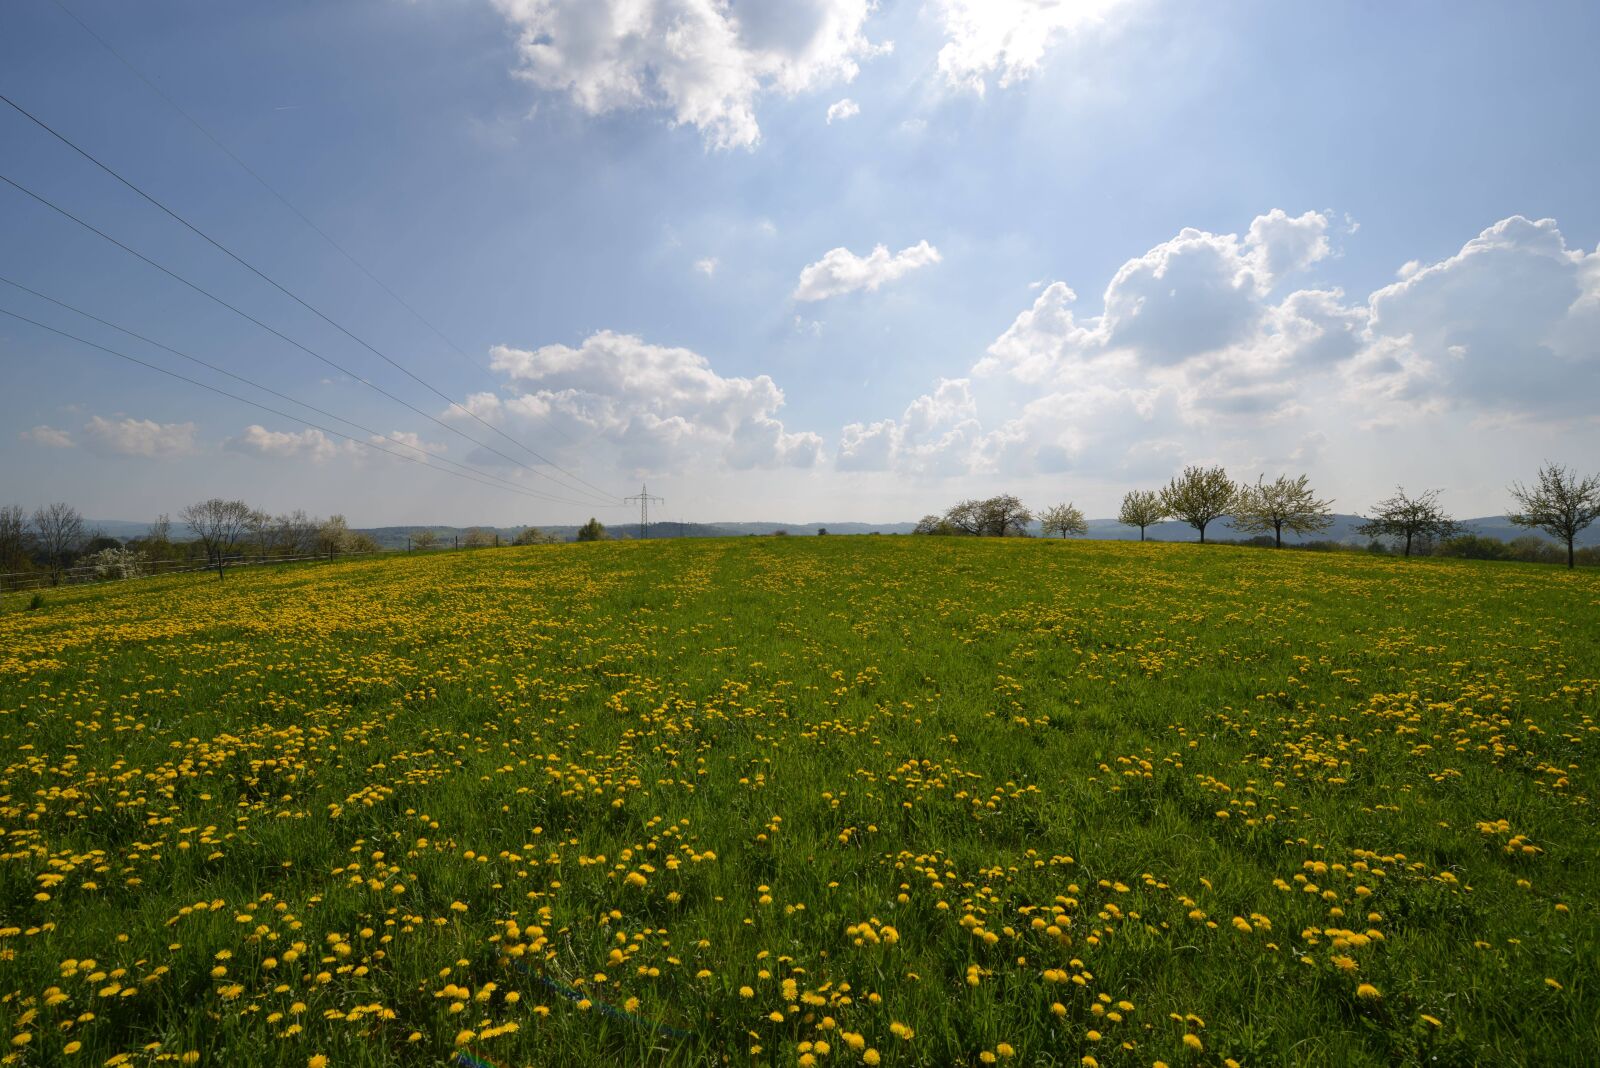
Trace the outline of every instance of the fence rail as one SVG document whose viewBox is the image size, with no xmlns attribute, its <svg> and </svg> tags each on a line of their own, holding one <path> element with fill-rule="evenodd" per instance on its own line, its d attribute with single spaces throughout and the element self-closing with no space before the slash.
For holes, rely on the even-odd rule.
<svg viewBox="0 0 1600 1068">
<path fill-rule="evenodd" d="M 139 563 L 136 574 L 107 574 L 107 568 L 93 565 L 76 566 L 62 569 L 58 572 L 43 571 L 0 573 L 0 594 L 42 589 L 56 586 L 125 581 L 143 578 L 159 577 L 218 570 L 215 559 L 201 564 L 191 560 L 162 560 Z M 369 557 L 423 550 L 409 550 L 393 548 L 354 552 L 298 554 L 286 556 L 257 556 L 246 553 L 231 554 L 222 559 L 223 569 L 326 560 L 351 557 Z"/>
</svg>

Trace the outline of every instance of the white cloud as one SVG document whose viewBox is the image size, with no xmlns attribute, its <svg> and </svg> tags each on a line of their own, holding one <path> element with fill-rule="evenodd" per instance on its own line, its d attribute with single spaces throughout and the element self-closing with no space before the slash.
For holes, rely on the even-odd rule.
<svg viewBox="0 0 1600 1068">
<path fill-rule="evenodd" d="M 520 62 L 517 74 L 542 90 L 565 93 L 591 116 L 620 110 L 657 109 L 669 112 L 674 125 L 695 125 L 709 144 L 719 148 L 752 147 L 760 139 L 756 100 L 764 91 L 792 94 L 854 80 L 860 60 L 889 48 L 872 44 L 863 31 L 873 0 L 795 0 L 791 2 L 734 5 L 724 0 L 494 0 L 495 6 L 516 30 Z"/>
<path fill-rule="evenodd" d="M 1214 234 L 1190 228 L 1122 265 L 1104 290 L 1101 315 L 1079 320 L 1072 309 L 1077 294 L 1062 281 L 1050 284 L 993 344 L 975 369 L 978 373 L 1004 372 L 1026 382 L 1044 382 L 1081 363 L 1119 354 L 1146 368 L 1175 367 L 1200 358 L 1231 354 L 1237 364 L 1294 362 L 1332 333 L 1346 335 L 1360 325 L 1360 314 L 1337 303 L 1342 294 L 1334 290 L 1298 291 L 1274 306 L 1269 295 L 1286 274 L 1304 269 L 1329 254 L 1326 217 L 1312 211 L 1292 218 L 1278 209 L 1254 219 L 1246 235 Z"/>
<path fill-rule="evenodd" d="M 441 443 L 427 441 L 415 432 L 395 430 L 386 435 L 372 435 L 369 439 L 372 443 L 394 452 L 420 459 L 418 452 L 433 455 L 442 455 L 448 451 L 448 447 Z"/>
<path fill-rule="evenodd" d="M 826 113 L 826 121 L 830 126 L 836 120 L 842 121 L 857 116 L 860 112 L 860 107 L 855 101 L 849 98 L 844 98 L 829 106 Z"/>
<path fill-rule="evenodd" d="M 877 245 L 867 257 L 861 257 L 842 247 L 830 250 L 818 261 L 803 268 L 793 298 L 798 301 L 816 301 L 862 289 L 874 291 L 887 282 L 893 281 L 916 269 L 942 261 L 937 249 L 924 240 L 891 256 L 885 245 Z"/>
<path fill-rule="evenodd" d="M 38 445 L 53 448 L 69 448 L 74 447 L 76 443 L 68 431 L 51 427 L 46 425 L 41 425 L 19 432 L 19 439 Z"/>
<path fill-rule="evenodd" d="M 258 424 L 251 424 L 237 437 L 227 440 L 226 447 L 231 450 L 270 458 L 307 458 L 316 463 L 322 463 L 336 456 L 342 450 L 337 442 L 320 430 L 311 427 L 299 432 L 270 431 Z"/>
<path fill-rule="evenodd" d="M 788 431 L 775 415 L 784 404 L 784 395 L 769 376 L 733 377 L 718 374 L 704 357 L 688 349 L 649 344 L 636 336 L 603 331 L 591 335 L 577 348 L 559 344 L 528 350 L 501 345 L 491 349 L 491 367 L 526 391 L 492 406 L 496 414 L 551 424 L 572 441 L 601 443 L 616 450 L 622 465 L 643 473 L 670 470 L 692 462 L 718 462 L 735 469 L 813 466 L 820 457 L 822 443 L 818 434 Z"/>
<path fill-rule="evenodd" d="M 719 262 L 716 257 L 706 257 L 696 261 L 695 265 L 695 269 L 704 274 L 707 278 L 713 277 L 717 269 Z"/>
<path fill-rule="evenodd" d="M 1459 410 L 1475 421 L 1594 422 L 1592 398 L 1600 393 L 1600 253 L 1570 248 L 1553 220 L 1504 219 L 1437 264 L 1407 263 L 1396 282 L 1354 301 L 1333 287 L 1286 289 L 1285 280 L 1331 256 L 1327 216 L 1313 211 L 1294 217 L 1276 210 L 1256 218 L 1242 236 L 1188 229 L 1120 267 L 1106 286 L 1097 314 L 1077 315 L 1077 295 L 1062 281 L 1048 284 L 989 347 L 972 372 L 1019 406 L 991 413 L 986 431 L 974 404 L 943 425 L 963 427 L 936 466 L 918 462 L 905 443 L 911 415 L 932 403 L 921 397 L 902 418 L 852 424 L 841 438 L 838 466 L 855 469 L 1035 472 L 1075 469 L 1134 476 L 1150 466 L 1225 455 L 1253 464 L 1308 462 L 1328 441 L 1326 428 L 1435 425 L 1425 421 Z"/>
<path fill-rule="evenodd" d="M 110 420 L 95 415 L 83 428 L 84 437 L 90 449 L 103 454 L 148 457 L 161 457 L 183 455 L 194 451 L 196 426 L 193 422 L 163 424 L 148 420 L 125 418 Z"/>
<path fill-rule="evenodd" d="M 967 379 L 941 379 L 935 390 L 914 400 L 898 419 L 888 419 L 868 424 L 854 423 L 843 428 L 836 464 L 841 470 L 858 471 L 892 470 L 917 477 L 937 477 L 961 474 L 980 466 L 981 428 L 976 418 L 977 408 Z"/>
<path fill-rule="evenodd" d="M 1125 5 L 1126 0 L 938 0 L 947 42 L 938 54 L 938 66 L 950 85 L 984 94 L 988 80 L 996 75 L 1001 88 L 1026 78 L 1041 65 L 1047 52 L 1059 39 L 1103 23 L 1114 10 Z"/>
<path fill-rule="evenodd" d="M 1371 346 L 1351 371 L 1356 388 L 1399 400 L 1423 398 L 1435 405 L 1459 405 L 1509 415 L 1569 416 L 1592 413 L 1592 398 L 1600 393 L 1600 254 L 1569 248 L 1555 221 L 1512 216 L 1486 229 L 1446 260 L 1415 268 L 1369 297 Z"/>
</svg>

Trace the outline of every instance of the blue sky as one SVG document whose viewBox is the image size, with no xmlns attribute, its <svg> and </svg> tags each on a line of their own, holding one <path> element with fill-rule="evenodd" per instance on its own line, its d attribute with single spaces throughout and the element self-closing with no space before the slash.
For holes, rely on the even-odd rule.
<svg viewBox="0 0 1600 1068">
<path fill-rule="evenodd" d="M 1440 489 L 1463 516 L 1502 511 L 1505 485 L 1549 458 L 1597 468 L 1600 278 L 1594 5 L 1190 5 L 1153 0 L 728 3 L 723 0 L 423 0 L 413 3 L 65 3 L 74 13 L 451 340 L 454 351 L 289 212 L 51 1 L 0 8 L 0 90 L 453 400 L 470 401 L 478 423 L 273 291 L 8 108 L 0 106 L 0 171 L 440 420 L 420 417 L 286 345 L 14 191 L 0 186 L 0 274 L 438 456 L 568 500 L 548 502 L 398 462 L 0 316 L 2 499 L 30 506 L 65 498 L 93 517 L 143 519 L 217 493 L 273 510 L 343 511 L 355 523 L 623 520 L 589 486 L 620 497 L 647 479 L 674 519 L 901 520 L 1000 489 L 1111 515 L 1124 489 L 1157 485 L 1184 463 L 1224 463 L 1239 476 L 1306 470 L 1343 511 L 1359 511 L 1396 484 Z M 2 307 L 176 369 L 181 361 L 0 284 Z M 556 472 L 492 434 L 485 422 L 556 463 Z M 524 459 L 515 467 L 439 423 Z"/>
</svg>

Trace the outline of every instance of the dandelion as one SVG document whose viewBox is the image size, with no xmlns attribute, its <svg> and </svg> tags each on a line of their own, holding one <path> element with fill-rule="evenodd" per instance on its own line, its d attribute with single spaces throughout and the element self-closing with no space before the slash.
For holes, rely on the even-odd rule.
<svg viewBox="0 0 1600 1068">
<path fill-rule="evenodd" d="M 1356 996 L 1364 1000 L 1377 1000 L 1381 998 L 1381 994 L 1377 987 L 1369 983 L 1360 983 L 1356 990 Z"/>
</svg>

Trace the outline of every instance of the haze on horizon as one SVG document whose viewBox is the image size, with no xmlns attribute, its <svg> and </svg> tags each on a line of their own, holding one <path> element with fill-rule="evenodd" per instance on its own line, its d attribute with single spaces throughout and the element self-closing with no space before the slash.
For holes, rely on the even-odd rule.
<svg viewBox="0 0 1600 1068">
<path fill-rule="evenodd" d="M 69 501 L 90 517 L 144 520 L 216 494 L 274 511 L 344 512 L 353 525 L 627 523 L 638 514 L 619 500 L 647 482 L 670 520 L 899 521 L 1002 490 L 1039 505 L 1072 498 L 1090 517 L 1113 516 L 1124 490 L 1156 487 L 1187 463 L 1223 463 L 1236 478 L 1306 472 L 1339 513 L 1359 513 L 1396 486 L 1439 488 L 1457 516 L 1498 515 L 1544 459 L 1600 470 L 1600 202 L 1595 199 L 1598 7 L 1581 3 L 1378 9 L 1242 2 L 1218 9 L 1158 0 L 807 0 L 787 5 L 667 0 L 371 0 L 345 5 L 62 2 L 6 5 L 0 23 L 0 175 L 0 276 L 338 417 L 332 421 L 1 282 L 0 308 L 279 410 L 270 413 L 0 314 L 0 505 Z M 35 124 L 32 114 L 306 302 L 299 305 Z M 305 346 L 298 349 L 42 205 L 31 190 Z M 474 481 L 379 454 L 353 439 L 476 472 Z"/>
</svg>

